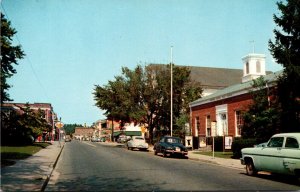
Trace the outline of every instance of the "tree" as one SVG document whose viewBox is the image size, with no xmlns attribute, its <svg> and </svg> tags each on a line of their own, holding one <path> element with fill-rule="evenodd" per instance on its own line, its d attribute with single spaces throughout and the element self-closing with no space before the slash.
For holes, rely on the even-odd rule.
<svg viewBox="0 0 300 192">
<path fill-rule="evenodd" d="M 7 20 L 3 14 L 1 12 L 1 104 L 5 101 L 11 101 L 10 97 L 7 91 L 12 86 L 8 84 L 7 79 L 13 76 L 16 72 L 14 65 L 18 65 L 18 60 L 23 58 L 25 54 L 24 53 L 20 45 L 13 46 L 13 36 L 18 32 L 13 28 L 11 26 L 11 22 Z"/>
<path fill-rule="evenodd" d="M 52 126 L 44 119 L 45 115 L 43 111 L 39 109 L 34 111 L 30 107 L 28 102 L 24 108 L 20 107 L 22 112 L 20 115 L 13 110 L 8 113 L 4 113 L 1 117 L 1 126 L 2 144 L 13 145 L 19 145 L 30 144 L 39 136 L 46 132 L 51 132 Z"/>
<path fill-rule="evenodd" d="M 65 124 L 63 128 L 65 131 L 66 135 L 71 135 L 75 132 L 75 128 L 78 127 L 82 127 L 82 125 L 78 124 Z"/>
<path fill-rule="evenodd" d="M 106 110 L 106 115 L 111 118 L 125 122 L 147 123 L 150 135 L 150 141 L 152 142 L 154 130 L 155 128 L 158 137 L 161 134 L 170 134 L 170 69 L 168 65 L 151 65 L 144 68 L 138 66 L 133 70 L 123 67 L 121 76 L 117 76 L 114 81 L 109 81 L 108 85 L 98 86 L 94 89 L 94 96 L 97 106 L 102 109 Z M 173 91 L 174 89 L 173 100 L 174 116 L 173 121 L 175 122 L 179 116 L 189 112 L 188 103 L 196 97 L 201 95 L 202 91 L 201 87 L 193 87 L 189 77 L 190 71 L 185 67 L 174 67 Z M 175 130 L 183 127 L 174 126 L 174 133 L 180 133 L 180 131 Z"/>
<path fill-rule="evenodd" d="M 274 15 L 274 21 L 280 29 L 275 29 L 274 32 L 275 38 L 275 42 L 269 41 L 269 48 L 273 57 L 275 58 L 277 62 L 283 66 L 283 74 L 278 80 L 278 100 L 281 110 L 281 132 L 300 132 L 300 91 L 299 87 L 300 79 L 300 0 L 287 0 L 286 5 L 282 2 L 277 3 L 278 8 L 281 12 L 281 16 Z"/>
<path fill-rule="evenodd" d="M 258 142 L 263 142 L 267 141 L 273 134 L 278 132 L 278 125 L 279 127 L 278 116 L 279 116 L 277 107 L 276 100 L 272 102 L 268 99 L 271 91 L 267 86 L 266 88 L 267 81 L 265 81 L 263 77 L 261 77 L 255 80 L 254 79 L 252 84 L 253 90 L 249 92 L 252 94 L 253 102 L 249 107 L 249 110 L 243 114 L 244 124 L 242 128 L 242 137 L 245 138 L 257 139 Z"/>
</svg>

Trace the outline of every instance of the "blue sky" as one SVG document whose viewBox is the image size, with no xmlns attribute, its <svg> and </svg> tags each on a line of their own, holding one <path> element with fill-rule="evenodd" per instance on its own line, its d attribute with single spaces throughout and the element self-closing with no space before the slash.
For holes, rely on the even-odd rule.
<svg viewBox="0 0 300 192">
<path fill-rule="evenodd" d="M 17 73 L 9 81 L 13 86 L 9 91 L 10 96 L 16 102 L 34 102 L 51 103 L 55 111 L 64 123 L 77 123 L 90 125 L 98 119 L 104 119 L 103 111 L 94 106 L 95 102 L 92 93 L 95 85 L 105 85 L 117 75 L 121 75 L 121 67 L 125 66 L 133 69 L 137 64 L 160 63 L 170 63 L 170 47 L 173 46 L 173 62 L 179 65 L 230 68 L 242 69 L 242 57 L 253 51 L 251 41 L 255 41 L 255 52 L 266 54 L 266 68 L 270 71 L 278 71 L 282 67 L 274 62 L 268 50 L 268 40 L 274 38 L 273 30 L 276 26 L 273 21 L 273 14 L 279 14 L 275 0 L 25 0 L 2 0 L 0 9 L 6 13 L 14 28 L 18 31 L 16 43 L 20 42 L 27 56 L 16 67 Z"/>
</svg>

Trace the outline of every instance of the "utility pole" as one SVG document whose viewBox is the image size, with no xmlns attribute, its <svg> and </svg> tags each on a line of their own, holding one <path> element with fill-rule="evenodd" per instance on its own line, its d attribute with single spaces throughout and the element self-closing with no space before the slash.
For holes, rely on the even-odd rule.
<svg viewBox="0 0 300 192">
<path fill-rule="evenodd" d="M 170 69 L 171 73 L 171 90 L 170 90 L 171 92 L 170 97 L 171 105 L 170 126 L 170 131 L 171 131 L 170 135 L 172 136 L 173 126 L 173 65 L 172 67 L 173 63 L 173 46 L 171 46 L 171 71 Z"/>
</svg>

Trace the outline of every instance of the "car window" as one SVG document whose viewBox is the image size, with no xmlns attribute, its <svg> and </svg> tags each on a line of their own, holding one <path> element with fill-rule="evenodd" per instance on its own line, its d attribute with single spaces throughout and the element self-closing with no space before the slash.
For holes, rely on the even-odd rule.
<svg viewBox="0 0 300 192">
<path fill-rule="evenodd" d="M 180 140 L 181 139 L 175 138 L 168 138 L 167 141 L 169 143 L 181 143 Z"/>
<path fill-rule="evenodd" d="M 281 147 L 283 146 L 284 137 L 275 137 L 271 138 L 268 144 L 268 147 L 278 147 L 276 148 Z"/>
<path fill-rule="evenodd" d="M 288 148 L 299 148 L 299 144 L 297 140 L 295 138 L 287 137 L 285 147 Z"/>
</svg>

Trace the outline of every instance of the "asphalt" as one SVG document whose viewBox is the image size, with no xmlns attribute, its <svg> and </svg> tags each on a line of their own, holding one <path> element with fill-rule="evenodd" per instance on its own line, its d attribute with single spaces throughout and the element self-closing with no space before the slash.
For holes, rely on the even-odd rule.
<svg viewBox="0 0 300 192">
<path fill-rule="evenodd" d="M 36 153 L 32 156 L 26 159 L 22 160 L 18 160 L 15 165 L 5 167 L 1 169 L 1 187 L 0 191 L 44 191 L 55 167 L 57 162 L 64 147 L 64 142 L 55 141 L 49 146 L 43 149 Z M 197 151 L 189 151 L 188 158 L 193 161 L 198 161 L 215 164 L 217 166 L 222 166 L 235 169 L 243 170 L 245 169 L 243 165 L 241 165 L 240 160 L 234 159 L 227 159 L 208 156 L 194 153 Z M 114 146 L 121 145 L 118 143 L 106 142 L 100 144 L 105 145 L 109 145 Z M 149 152 L 153 152 L 153 147 L 149 147 Z"/>
</svg>

